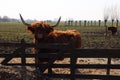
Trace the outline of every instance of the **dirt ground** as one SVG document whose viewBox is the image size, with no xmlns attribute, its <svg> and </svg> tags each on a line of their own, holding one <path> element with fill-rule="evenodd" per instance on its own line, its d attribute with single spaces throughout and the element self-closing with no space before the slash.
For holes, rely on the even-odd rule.
<svg viewBox="0 0 120 80">
<path fill-rule="evenodd" d="M 8 66 L 0 65 L 0 80 L 24 80 L 26 77 L 26 80 L 36 80 L 37 72 L 34 67 L 26 67 L 26 70 L 24 67 L 18 66 L 12 66 L 14 67 Z M 80 58 L 77 60 L 77 64 L 105 64 L 107 63 L 107 59 L 103 58 Z M 76 72 L 76 74 L 101 74 L 99 75 L 103 74 L 106 74 L 106 70 L 104 69 L 78 69 Z M 70 69 L 68 68 L 56 68 L 54 69 L 53 70 L 54 74 L 55 73 L 70 74 Z M 64 64 L 68 63 L 68 64 L 70 63 L 70 59 L 68 58 L 67 58 L 62 61 L 56 61 L 55 64 Z M 120 75 L 120 71 L 119 69 L 117 70 L 111 70 L 110 74 L 113 75 Z M 114 60 L 113 58 L 111 63 L 114 64 L 120 64 L 120 59 L 115 58 Z M 20 59 L 12 59 L 10 62 L 12 63 L 19 62 L 20 62 Z M 34 59 L 27 59 L 28 62 L 34 62 Z M 54 79 L 57 80 L 68 80 L 66 79 Z M 0 63 L 2 60 L 4 59 L 0 59 Z"/>
</svg>

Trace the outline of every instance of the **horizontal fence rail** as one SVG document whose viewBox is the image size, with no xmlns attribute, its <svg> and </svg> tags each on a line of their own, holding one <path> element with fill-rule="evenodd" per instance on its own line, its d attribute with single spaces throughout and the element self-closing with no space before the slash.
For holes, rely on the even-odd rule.
<svg viewBox="0 0 120 80">
<path fill-rule="evenodd" d="M 62 56 L 66 58 L 72 57 L 87 58 L 109 58 L 107 57 L 116 58 L 120 58 L 120 52 L 119 54 L 120 49 L 74 49 L 74 52 L 63 54 Z M 36 57 L 37 56 L 41 58 L 49 57 L 53 57 L 59 54 L 45 53 L 43 54 L 21 54 L 23 55 L 19 54 L 0 54 L 0 57 L 3 58 L 8 56 L 11 57 L 15 57 L 16 58 L 26 56 L 26 59 L 28 57 L 33 58 L 31 57 Z"/>
<path fill-rule="evenodd" d="M 111 62 L 111 58 L 120 58 L 120 49 L 80 49 L 74 48 L 72 43 L 64 44 L 54 43 L 53 45 L 52 43 L 48 44 L 38 44 L 36 45 L 32 43 L 27 43 L 23 40 L 22 39 L 21 43 L 0 43 L 0 47 L 4 46 L 5 47 L 19 47 L 11 54 L 1 54 L 1 51 L 0 54 L 0 58 L 4 58 L 4 59 L 1 63 L 2 65 L 11 66 L 28 66 L 39 67 L 40 71 L 42 70 L 43 71 L 39 74 L 43 76 L 43 77 L 47 77 L 46 76 L 51 79 L 52 78 L 67 78 L 73 80 L 78 78 L 81 79 L 97 79 L 118 80 L 120 79 L 120 75 L 111 75 L 110 72 L 111 69 L 120 69 L 120 64 L 112 64 Z M 76 64 L 75 59 L 78 58 L 105 58 L 107 59 L 107 63 L 105 64 Z M 106 69 L 106 73 L 105 75 L 89 74 L 76 74 L 75 70 L 77 69 Z M 25 50 L 28 48 L 37 48 L 41 49 L 45 48 L 48 49 L 59 49 L 59 52 L 55 53 L 50 53 L 30 54 L 25 52 Z M 35 58 L 33 59 L 40 58 L 51 58 L 51 60 L 47 63 L 43 64 L 39 64 L 34 62 L 35 63 L 27 63 L 26 60 L 28 58 Z M 69 68 L 70 70 L 70 74 L 56 74 L 51 72 L 52 68 Z M 55 64 L 54 62 L 61 56 L 65 58 L 70 58 L 70 64 Z M 9 63 L 10 60 L 14 58 L 21 58 L 21 63 Z M 49 69 L 48 73 L 44 73 L 44 71 L 47 69 Z M 66 50 L 71 50 L 71 52 L 66 52 Z"/>
</svg>

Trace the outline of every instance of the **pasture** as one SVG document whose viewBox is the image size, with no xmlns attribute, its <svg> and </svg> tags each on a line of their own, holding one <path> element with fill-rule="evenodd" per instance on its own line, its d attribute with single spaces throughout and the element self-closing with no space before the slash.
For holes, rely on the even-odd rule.
<svg viewBox="0 0 120 80">
<path fill-rule="evenodd" d="M 66 23 L 62 22 L 61 22 L 59 26 L 54 28 L 57 30 L 62 30 L 73 29 L 77 30 L 81 33 L 82 39 L 82 48 L 107 48 L 105 49 L 110 48 L 119 48 L 120 46 L 119 47 L 120 41 L 120 31 L 119 33 L 120 29 L 118 25 L 118 32 L 116 36 L 111 36 L 111 34 L 108 30 L 107 35 L 106 37 L 106 28 L 104 26 L 104 22 L 103 24 L 102 22 L 100 27 L 98 26 L 79 26 L 78 24 L 76 27 L 74 23 L 73 26 L 68 26 L 64 24 Z M 31 42 L 33 41 L 33 35 L 26 30 L 27 27 L 22 24 L 23 23 L 17 22 L 1 22 L 0 25 L 0 42 L 21 42 L 19 41 L 23 38 L 26 40 L 24 41 Z M 106 24 L 109 26 L 112 24 L 110 23 Z M 55 23 L 50 23 L 53 24 Z"/>
<path fill-rule="evenodd" d="M 120 36 L 119 32 L 120 30 L 118 26 L 118 34 L 115 36 L 111 36 L 111 34 L 109 31 L 106 37 L 106 31 L 103 23 L 102 22 L 102 26 L 98 27 L 100 26 L 68 26 L 63 23 L 65 22 L 61 22 L 59 26 L 54 28 L 57 30 L 61 30 L 74 29 L 78 30 L 81 34 L 82 38 L 82 49 L 119 49 L 120 47 Z M 18 22 L 14 23 L 8 22 L 2 23 L 1 21 L 0 26 L 0 42 L 19 42 L 24 38 L 26 42 L 31 43 L 33 42 L 33 36 L 31 36 L 32 34 L 27 32 L 26 29 L 27 27 L 23 25 L 24 24 Z M 107 61 L 106 59 L 102 58 L 80 58 L 77 63 L 79 64 L 79 62 L 82 64 L 91 64 L 93 63 L 98 64 L 103 63 L 104 65 Z M 95 70 L 89 69 L 91 70 L 87 69 L 80 69 L 79 71 L 82 73 L 89 73 L 94 74 L 92 73 L 101 74 L 105 74 L 105 70 L 103 68 L 102 72 L 101 70 L 93 69 Z M 4 70 L 8 71 L 9 72 L 11 73 L 8 76 L 16 75 L 20 73 L 14 71 L 20 67 L 13 67 L 15 68 L 9 67 L 9 68 L 1 66 L 1 70 L 0 71 Z M 66 73 L 70 74 L 68 69 L 57 69 L 57 67 L 54 71 L 59 73 L 60 72 L 65 74 Z M 112 63 L 115 64 L 113 63 L 118 63 L 118 65 L 120 61 L 117 57 L 116 59 L 112 59 Z M 62 61 L 55 62 L 58 63 L 67 63 L 65 62 L 69 63 L 69 59 L 66 58 L 65 60 L 61 62 Z M 113 70 L 112 69 L 112 74 L 117 74 L 118 76 L 120 72 L 118 69 L 117 71 Z M 10 61 L 14 63 L 15 62 L 19 61 L 19 59 L 13 59 L 15 60 Z M 0 52 L 1 50 L 4 54 L 6 52 L 3 52 L 3 47 L 0 47 Z M 31 61 L 31 62 L 35 60 L 33 60 L 29 59 L 28 62 Z M 2 74 L 0 72 L 0 76 L 1 75 L 5 74 L 6 72 Z M 31 70 L 33 70 L 30 67 L 28 68 Z M 110 23 L 107 25 L 111 25 L 111 23 Z M 9 71 L 13 70 L 13 72 L 11 72 Z M 33 74 L 29 74 L 29 76 L 31 75 Z M 9 49 L 8 47 L 6 50 Z M 17 80 L 22 80 L 20 79 L 19 79 Z M 52 24 L 54 24 L 53 22 Z M 30 72 L 29 70 L 28 72 Z"/>
</svg>

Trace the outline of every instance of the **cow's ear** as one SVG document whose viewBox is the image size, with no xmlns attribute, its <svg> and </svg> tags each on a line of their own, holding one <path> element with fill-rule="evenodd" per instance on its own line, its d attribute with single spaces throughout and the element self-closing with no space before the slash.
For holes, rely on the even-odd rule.
<svg viewBox="0 0 120 80">
<path fill-rule="evenodd" d="M 27 30 L 33 33 L 35 32 L 34 28 L 30 27 L 29 26 Z"/>
</svg>

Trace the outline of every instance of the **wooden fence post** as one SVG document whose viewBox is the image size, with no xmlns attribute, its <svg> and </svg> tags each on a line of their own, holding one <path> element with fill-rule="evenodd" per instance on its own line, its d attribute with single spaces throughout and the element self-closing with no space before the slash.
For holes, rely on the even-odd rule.
<svg viewBox="0 0 120 80">
<path fill-rule="evenodd" d="M 112 19 L 112 25 L 111 26 L 115 25 L 114 24 L 114 19 Z"/>
<path fill-rule="evenodd" d="M 87 23 L 87 26 L 89 26 L 89 20 Z"/>
<path fill-rule="evenodd" d="M 93 22 L 91 20 L 91 26 L 93 26 Z"/>
<path fill-rule="evenodd" d="M 99 20 L 99 28 L 101 25 L 101 20 Z"/>
<path fill-rule="evenodd" d="M 75 26 L 77 26 L 77 21 L 75 21 Z"/>
<path fill-rule="evenodd" d="M 70 20 L 68 20 L 68 26 L 72 25 L 71 24 Z"/>
<path fill-rule="evenodd" d="M 107 65 L 108 65 L 106 74 L 109 75 L 110 75 L 110 70 L 109 66 L 111 65 L 111 59 L 112 58 L 108 57 Z"/>
<path fill-rule="evenodd" d="M 70 70 L 71 78 L 70 76 L 71 80 L 75 80 L 75 73 L 76 69 L 75 64 L 76 66 L 77 58 L 74 56 L 73 55 L 70 59 L 70 63 L 71 65 Z M 75 49 L 75 43 L 73 38 L 70 39 L 70 44 L 71 52 L 73 53 Z"/>
<path fill-rule="evenodd" d="M 86 23 L 87 21 L 85 19 L 84 23 L 84 27 L 86 27 Z"/>
<path fill-rule="evenodd" d="M 94 21 L 94 26 L 96 26 L 96 21 Z"/>
<path fill-rule="evenodd" d="M 119 20 L 117 18 L 116 23 L 117 28 L 119 26 L 118 23 L 119 25 Z"/>
<path fill-rule="evenodd" d="M 75 80 L 75 71 L 76 67 L 75 69 L 76 62 L 76 58 L 75 57 L 71 57 L 70 60 L 71 68 L 70 69 L 71 73 L 70 71 L 71 76 L 71 80 Z"/>
<path fill-rule="evenodd" d="M 79 21 L 79 26 L 81 26 L 81 21 Z"/>
<path fill-rule="evenodd" d="M 25 40 L 23 38 L 21 41 L 22 46 L 21 47 L 21 52 L 23 55 L 21 61 L 24 67 L 26 63 L 25 50 Z"/>
<path fill-rule="evenodd" d="M 71 20 L 71 26 L 73 26 L 73 22 L 75 21 Z"/>
<path fill-rule="evenodd" d="M 106 37 L 107 35 L 107 19 L 105 19 L 104 22 L 104 24 L 106 32 Z"/>
<path fill-rule="evenodd" d="M 25 53 L 26 55 L 25 51 L 26 47 L 25 48 L 25 43 L 26 43 L 24 39 L 22 39 L 21 42 L 22 46 L 21 47 L 21 51 L 22 55 L 21 59 L 22 67 L 22 71 L 21 75 L 23 78 L 23 80 L 29 80 L 28 76 L 27 78 L 26 65 L 26 58 Z"/>
</svg>

